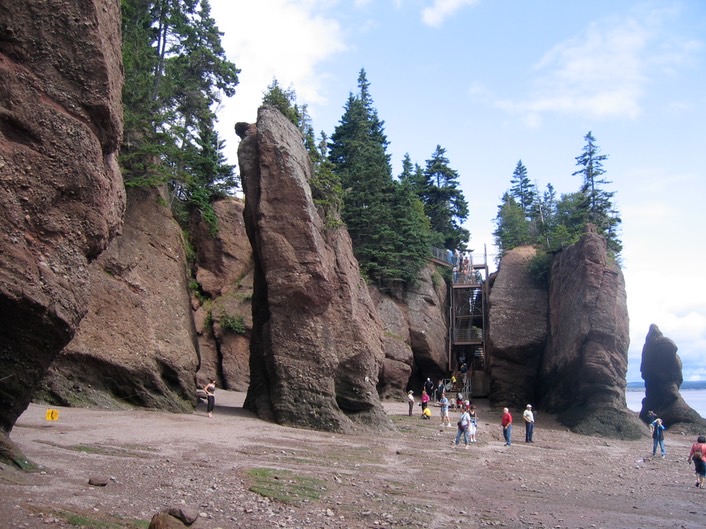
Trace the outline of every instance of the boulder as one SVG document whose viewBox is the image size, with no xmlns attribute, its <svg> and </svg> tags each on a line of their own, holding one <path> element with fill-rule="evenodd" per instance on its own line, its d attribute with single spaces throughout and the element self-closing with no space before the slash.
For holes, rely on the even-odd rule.
<svg viewBox="0 0 706 529">
<path fill-rule="evenodd" d="M 625 395 L 629 337 L 625 285 L 622 272 L 617 262 L 608 255 L 605 239 L 596 233 L 594 227 L 589 225 L 579 241 L 556 255 L 552 261 L 549 291 L 549 334 L 547 346 L 542 360 L 538 393 L 541 405 L 547 410 L 558 414 L 558 418 L 575 432 L 590 435 L 595 434 L 620 438 L 638 438 L 644 434 L 644 425 L 627 409 Z"/>
<path fill-rule="evenodd" d="M 0 8 L 0 320 L 0 433 L 8 433 L 26 406 L 53 359 L 70 340 L 87 309 L 89 293 L 89 261 L 96 258 L 120 230 L 125 204 L 124 188 L 116 159 L 122 135 L 122 108 L 121 17 L 119 0 L 67 2 L 58 5 L 42 0 L 3 0 Z"/>
<path fill-rule="evenodd" d="M 667 429 L 677 424 L 692 425 L 701 433 L 706 430 L 706 421 L 683 400 L 679 390 L 683 381 L 682 374 L 682 363 L 677 352 L 678 348 L 672 340 L 664 336 L 656 324 L 651 324 L 642 351 L 642 359 L 640 368 L 642 377 L 645 382 L 645 397 L 642 402 L 640 417 L 644 422 L 651 422 L 651 412 L 662 419 Z"/>
<path fill-rule="evenodd" d="M 261 107 L 256 125 L 236 124 L 236 130 L 242 139 L 238 152 L 245 197 L 245 222 L 255 261 L 253 304 L 253 325 L 250 352 L 250 384 L 244 406 L 262 417 L 282 424 L 338 432 L 351 432 L 361 427 L 368 429 L 386 429 L 391 427 L 380 402 L 376 389 L 384 357 L 382 345 L 383 328 L 353 254 L 349 235 L 344 228 L 326 228 L 313 202 L 309 183 L 312 167 L 299 130 L 273 107 Z"/>
<path fill-rule="evenodd" d="M 489 295 L 488 366 L 491 381 L 489 399 L 495 406 L 524 409 L 527 402 L 537 403 L 537 381 L 541 362 L 547 339 L 548 317 L 548 298 L 546 286 L 537 283 L 529 273 L 529 264 L 536 255 L 536 249 L 526 246 L 513 249 L 503 255 L 498 271 L 493 279 Z"/>
<path fill-rule="evenodd" d="M 73 339 L 64 349 L 51 367 L 39 395 L 59 405 L 118 407 L 128 404 L 174 411 L 192 411 L 195 403 L 194 378 L 198 363 L 195 334 L 187 283 L 187 269 L 182 232 L 166 203 L 166 190 L 132 187 L 128 194 L 128 206 L 123 232 L 96 261 L 89 266 L 91 288 L 87 314 Z"/>
<path fill-rule="evenodd" d="M 192 215 L 190 226 L 191 241 L 196 254 L 194 273 L 197 282 L 194 302 L 200 355 L 197 382 L 200 387 L 206 384 L 208 380 L 216 379 L 221 387 L 245 392 L 249 384 L 249 341 L 252 328 L 252 315 L 251 304 L 253 284 L 253 262 L 251 246 L 245 228 L 243 215 L 244 201 L 234 198 L 227 198 L 215 202 L 213 205 L 219 228 L 215 234 L 197 213 Z"/>
</svg>

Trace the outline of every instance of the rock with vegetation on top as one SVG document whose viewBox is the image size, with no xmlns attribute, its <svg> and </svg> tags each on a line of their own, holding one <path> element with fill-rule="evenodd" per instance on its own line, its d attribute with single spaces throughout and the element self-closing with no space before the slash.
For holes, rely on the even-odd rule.
<svg viewBox="0 0 706 529">
<path fill-rule="evenodd" d="M 551 412 L 557 413 L 559 419 L 577 433 L 622 438 L 638 438 L 645 434 L 644 426 L 634 414 L 627 409 L 625 398 L 628 348 L 629 344 L 628 319 L 624 278 L 619 265 L 607 252 L 606 241 L 590 224 L 578 242 L 555 255 L 550 272 L 549 303 L 549 334 L 547 347 L 543 357 L 537 395 L 542 406 Z"/>
<path fill-rule="evenodd" d="M 236 130 L 242 137 L 238 152 L 245 197 L 245 223 L 252 246 L 255 263 L 250 371 L 251 380 L 245 406 L 259 415 L 282 424 L 330 431 L 351 432 L 360 427 L 376 429 L 391 427 L 375 390 L 384 357 L 382 345 L 383 328 L 353 255 L 350 238 L 345 229 L 326 227 L 313 201 L 309 184 L 312 174 L 312 166 L 299 130 L 276 109 L 261 107 L 256 125 L 236 124 Z"/>
<path fill-rule="evenodd" d="M 120 230 L 125 203 L 124 189 L 117 161 L 123 122 L 121 95 L 123 76 L 121 60 L 120 3 L 116 0 L 54 3 L 41 0 L 2 0 L 0 10 L 0 274 L 0 435 L 6 435 L 29 403 L 33 393 L 54 357 L 71 339 L 86 310 L 89 291 L 88 261 L 96 258 Z"/>
</svg>

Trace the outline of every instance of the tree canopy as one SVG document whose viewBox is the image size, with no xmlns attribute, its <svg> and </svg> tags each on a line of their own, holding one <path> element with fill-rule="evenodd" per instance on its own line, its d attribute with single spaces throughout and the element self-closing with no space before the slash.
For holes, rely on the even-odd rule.
<svg viewBox="0 0 706 529">
<path fill-rule="evenodd" d="M 209 0 L 122 0 L 123 61 L 125 70 L 123 97 L 125 124 L 120 161 L 127 186 L 169 184 L 177 204 L 198 208 L 213 223 L 211 203 L 213 197 L 226 193 L 237 184 L 233 166 L 227 164 L 222 153 L 224 145 L 215 128 L 216 118 L 215 109 L 222 95 L 233 96 L 239 71 L 225 56 L 221 43 L 221 35 L 212 17 Z"/>
<path fill-rule="evenodd" d="M 588 223 L 594 224 L 600 233 L 605 236 L 609 251 L 617 257 L 623 247 L 618 237 L 618 227 L 621 221 L 613 200 L 615 192 L 606 190 L 605 186 L 611 183 L 604 178 L 605 170 L 602 163 L 609 157 L 601 154 L 592 133 L 588 132 L 583 138 L 586 142 L 581 154 L 575 158 L 579 168 L 571 175 L 583 177 L 578 191 L 562 195 L 558 200 L 553 186 L 549 184 L 541 197 L 527 175 L 527 168 L 519 161 L 511 178 L 511 188 L 503 197 L 496 216 L 494 236 L 501 254 L 519 245 L 534 244 L 543 247 L 548 251 L 553 251 L 577 242 Z"/>
<path fill-rule="evenodd" d="M 344 191 L 342 218 L 348 229 L 361 270 L 368 278 L 382 286 L 413 282 L 429 254 L 429 225 L 411 185 L 393 180 L 389 154 L 387 152 L 388 141 L 384 132 L 384 123 L 379 118 L 373 102 L 365 70 L 361 69 L 358 79 L 358 91 L 355 95 L 351 93 L 344 107 L 344 113 L 328 144 L 328 157 L 333 167 L 333 172 L 339 177 Z"/>
</svg>

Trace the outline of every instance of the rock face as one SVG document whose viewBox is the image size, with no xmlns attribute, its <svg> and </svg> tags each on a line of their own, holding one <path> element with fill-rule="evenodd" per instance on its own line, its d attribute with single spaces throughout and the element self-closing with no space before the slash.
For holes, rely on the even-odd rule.
<svg viewBox="0 0 706 529">
<path fill-rule="evenodd" d="M 130 188 L 124 230 L 89 268 L 91 289 L 87 315 L 82 321 L 74 338 L 55 360 L 43 384 L 44 393 L 49 399 L 62 405 L 96 405 L 114 407 L 129 404 L 175 411 L 191 411 L 195 402 L 194 379 L 198 361 L 190 300 L 188 293 L 186 260 L 181 231 L 159 190 L 147 188 Z"/>
<path fill-rule="evenodd" d="M 251 307 L 254 267 L 250 243 L 246 233 L 243 215 L 244 201 L 229 197 L 213 204 L 218 222 L 218 232 L 214 235 L 197 214 L 192 217 L 190 230 L 196 255 L 195 274 L 198 290 L 192 302 L 195 309 L 195 318 L 200 354 L 200 361 L 196 383 L 202 388 L 210 379 L 217 379 L 219 387 L 241 391 L 245 391 L 249 384 L 249 345 L 252 327 L 252 311 Z"/>
<path fill-rule="evenodd" d="M 528 402 L 537 403 L 537 381 L 541 362 L 547 339 L 548 317 L 548 298 L 546 288 L 535 283 L 528 270 L 528 265 L 537 253 L 533 247 L 518 247 L 504 255 L 498 271 L 492 283 L 489 299 L 489 348 L 492 352 L 487 361 L 491 376 L 491 390 L 489 398 L 495 405 L 523 409 Z"/>
<path fill-rule="evenodd" d="M 383 336 L 385 357 L 378 387 L 380 398 L 402 398 L 408 389 L 420 390 L 423 380 L 430 376 L 433 380 L 441 379 L 447 372 L 447 329 L 446 306 L 447 287 L 443 279 L 434 266 L 430 264 L 421 271 L 417 282 L 414 286 L 398 296 L 382 294 L 371 286 L 371 293 L 378 313 L 383 322 L 384 328 Z"/>
<path fill-rule="evenodd" d="M 682 374 L 682 364 L 677 352 L 678 348 L 672 340 L 664 336 L 656 324 L 651 324 L 643 347 L 640 371 L 645 382 L 645 397 L 642 402 L 640 417 L 645 422 L 650 422 L 649 411 L 653 412 L 662 419 L 666 427 L 670 427 L 678 423 L 690 423 L 698 427 L 702 433 L 706 427 L 706 421 L 684 401 L 680 394 L 679 389 L 683 381 Z"/>
<path fill-rule="evenodd" d="M 595 434 L 624 438 L 636 438 L 644 434 L 644 426 L 627 409 L 625 397 L 628 347 L 629 343 L 628 320 L 624 279 L 618 264 L 608 257 L 605 240 L 590 226 L 579 242 L 556 255 L 551 266 L 549 296 L 549 337 L 541 368 L 541 380 L 538 390 L 541 405 L 549 411 L 558 413 L 559 419 L 578 433 L 590 435 Z"/>
<path fill-rule="evenodd" d="M 245 196 L 245 223 L 252 246 L 255 263 L 250 371 L 251 381 L 245 405 L 260 416 L 283 424 L 330 431 L 349 432 L 359 427 L 388 429 L 389 425 L 375 389 L 384 356 L 382 345 L 382 325 L 365 284 L 361 279 L 348 234 L 343 228 L 326 230 L 313 202 L 308 182 L 312 174 L 312 168 L 299 131 L 275 109 L 263 106 L 259 111 L 257 125 L 238 124 L 235 129 L 243 139 L 238 152 Z"/>
<path fill-rule="evenodd" d="M 88 261 L 97 257 L 120 230 L 125 202 L 124 190 L 116 159 L 122 133 L 120 4 L 117 0 L 68 2 L 60 4 L 36 0 L 4 0 L 0 6 L 0 320 L 0 432 L 9 432 L 19 415 L 25 410 L 36 387 L 54 358 L 69 341 L 86 310 L 89 291 Z"/>
</svg>

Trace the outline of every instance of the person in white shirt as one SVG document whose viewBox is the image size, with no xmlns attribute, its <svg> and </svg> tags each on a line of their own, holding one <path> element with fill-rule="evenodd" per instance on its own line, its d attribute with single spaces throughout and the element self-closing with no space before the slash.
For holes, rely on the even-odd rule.
<svg viewBox="0 0 706 529">
<path fill-rule="evenodd" d="M 531 405 L 527 404 L 526 408 L 523 413 L 523 418 L 525 422 L 525 442 L 529 443 L 533 443 L 534 416 Z"/>
</svg>

